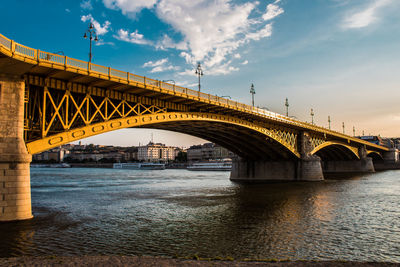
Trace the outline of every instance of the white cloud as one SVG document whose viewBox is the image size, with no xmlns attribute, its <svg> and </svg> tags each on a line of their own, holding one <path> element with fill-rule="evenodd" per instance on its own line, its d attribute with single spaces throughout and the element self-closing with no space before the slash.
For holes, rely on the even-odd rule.
<svg viewBox="0 0 400 267">
<path fill-rule="evenodd" d="M 261 39 L 262 38 L 268 37 L 272 35 L 272 25 L 270 24 L 266 24 L 265 27 L 260 30 L 256 32 L 252 32 L 247 34 L 246 37 L 247 40 L 255 40 L 257 41 Z"/>
<path fill-rule="evenodd" d="M 348 15 L 345 19 L 342 26 L 346 29 L 358 28 L 362 28 L 367 26 L 377 21 L 378 19 L 378 14 L 379 9 L 391 3 L 393 1 L 391 0 L 374 0 L 373 2 L 364 9 Z"/>
<path fill-rule="evenodd" d="M 262 17 L 265 21 L 270 20 L 274 18 L 283 13 L 284 13 L 284 10 L 275 3 L 278 3 L 281 1 L 274 1 L 276 2 L 273 4 L 268 4 L 266 10 L 266 12 Z"/>
<path fill-rule="evenodd" d="M 238 48 L 251 41 L 257 41 L 272 35 L 272 25 L 271 20 L 285 11 L 278 6 L 279 0 L 267 5 L 265 14 L 261 15 L 256 11 L 260 3 L 257 1 L 248 1 L 244 3 L 235 3 L 231 0 L 199 0 L 195 1 L 173 0 L 141 0 L 137 1 L 119 0 L 102 0 L 106 7 L 121 10 L 123 14 L 131 15 L 145 8 L 154 8 L 155 12 L 159 19 L 171 26 L 178 33 L 183 37 L 180 41 L 176 41 L 166 34 L 158 41 L 150 41 L 137 32 L 130 33 L 125 30 L 118 31 L 117 39 L 140 44 L 152 45 L 158 49 L 174 49 L 181 50 L 180 56 L 185 59 L 186 63 L 194 66 L 199 60 L 205 69 L 212 69 L 221 74 L 225 74 L 238 70 L 229 59 L 240 58 L 240 54 L 236 52 Z"/>
<path fill-rule="evenodd" d="M 144 63 L 143 67 L 154 67 L 158 66 L 163 65 L 168 62 L 168 58 L 163 58 L 165 59 L 161 59 L 157 61 L 154 61 L 156 62 L 151 61 Z"/>
<path fill-rule="evenodd" d="M 151 8 L 156 4 L 157 0 L 103 0 L 104 5 L 108 8 L 116 10 L 121 10 L 122 14 L 133 16 L 138 12 L 144 8 Z"/>
<path fill-rule="evenodd" d="M 80 3 L 80 7 L 83 9 L 88 10 L 92 10 L 93 8 L 91 2 L 91 0 L 84 0 Z"/>
<path fill-rule="evenodd" d="M 130 33 L 130 32 L 126 30 L 120 29 L 117 35 L 113 35 L 116 39 L 132 43 L 139 44 L 152 44 L 152 42 L 144 38 L 144 35 L 139 33 L 137 29 L 136 31 Z"/>
<path fill-rule="evenodd" d="M 162 72 L 169 70 L 179 70 L 179 67 L 172 66 L 171 64 L 168 64 L 168 58 L 164 58 L 154 62 L 152 61 L 147 62 L 143 64 L 143 67 L 149 67 L 153 68 L 150 71 L 151 73 Z"/>
<path fill-rule="evenodd" d="M 68 13 L 72 12 L 69 10 L 71 9 L 66 8 L 65 11 Z"/>
<path fill-rule="evenodd" d="M 103 35 L 107 33 L 109 30 L 111 23 L 112 22 L 106 21 L 102 25 L 97 21 L 93 18 L 91 14 L 87 14 L 89 15 L 84 16 L 86 15 L 81 16 L 81 21 L 83 22 L 90 21 L 93 25 L 97 34 L 99 35 Z"/>
<path fill-rule="evenodd" d="M 99 41 L 95 43 L 96 46 L 100 46 L 107 45 L 113 46 L 116 44 L 113 42 L 105 42 L 105 41 L 100 39 Z"/>
<path fill-rule="evenodd" d="M 187 45 L 185 42 L 181 42 L 177 43 L 172 40 L 168 35 L 164 34 L 163 38 L 156 44 L 156 48 L 163 50 L 170 48 L 174 48 L 180 50 L 185 50 L 187 49 Z"/>
<path fill-rule="evenodd" d="M 241 63 L 243 65 L 247 65 L 248 64 L 248 60 L 246 60 Z"/>
</svg>

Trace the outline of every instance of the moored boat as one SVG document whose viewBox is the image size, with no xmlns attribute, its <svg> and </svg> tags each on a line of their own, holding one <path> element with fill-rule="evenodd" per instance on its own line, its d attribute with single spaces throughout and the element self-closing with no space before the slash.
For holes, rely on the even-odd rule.
<svg viewBox="0 0 400 267">
<path fill-rule="evenodd" d="M 144 170 L 164 170 L 165 168 L 165 164 L 161 163 L 114 163 L 113 166 L 114 169 L 125 169 Z"/>
<path fill-rule="evenodd" d="M 232 163 L 230 162 L 225 161 L 223 162 L 208 162 L 194 163 L 186 168 L 188 169 L 186 170 L 195 171 L 230 171 L 232 167 Z"/>
</svg>

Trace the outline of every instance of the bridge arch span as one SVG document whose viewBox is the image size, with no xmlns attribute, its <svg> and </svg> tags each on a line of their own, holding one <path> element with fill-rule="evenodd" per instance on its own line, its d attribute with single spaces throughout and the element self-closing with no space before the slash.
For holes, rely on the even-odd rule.
<svg viewBox="0 0 400 267">
<path fill-rule="evenodd" d="M 383 161 L 384 159 L 381 153 L 374 151 L 367 151 L 367 156 L 372 158 L 374 162 Z"/>
<path fill-rule="evenodd" d="M 322 161 L 333 160 L 359 160 L 360 158 L 358 151 L 358 149 L 347 144 L 341 142 L 333 141 L 327 141 L 312 149 L 314 150 L 310 153 L 320 157 Z"/>
<path fill-rule="evenodd" d="M 68 143 L 92 136 L 120 129 L 129 128 L 149 128 L 173 131 L 187 134 L 202 138 L 216 143 L 230 150 L 241 157 L 255 160 L 259 159 L 268 160 L 276 160 L 301 158 L 297 150 L 297 140 L 296 135 L 287 133 L 279 135 L 274 131 L 260 125 L 234 117 L 226 115 L 194 112 L 164 112 L 162 113 L 140 115 L 110 120 L 64 131 L 44 138 L 27 143 L 28 153 L 34 154 Z"/>
</svg>

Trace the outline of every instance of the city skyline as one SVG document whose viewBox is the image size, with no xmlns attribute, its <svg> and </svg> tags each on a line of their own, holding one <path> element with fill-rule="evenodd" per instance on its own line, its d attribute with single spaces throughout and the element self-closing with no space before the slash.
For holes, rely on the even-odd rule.
<svg viewBox="0 0 400 267">
<path fill-rule="evenodd" d="M 327 127 L 329 115 L 332 121 L 332 129 L 342 132 L 342 122 L 346 124 L 346 134 L 353 135 L 353 126 L 358 136 L 362 133 L 392 137 L 400 135 L 397 125 L 400 119 L 400 113 L 396 107 L 400 94 L 398 90 L 399 79 L 395 72 L 400 68 L 399 36 L 400 22 L 395 18 L 400 8 L 400 2 L 387 0 L 361 1 L 329 1 L 304 4 L 304 1 L 200 1 L 193 3 L 175 0 L 148 1 L 88 0 L 73 2 L 40 0 L 39 4 L 26 1 L 4 2 L 0 5 L 6 11 L 2 19 L 2 34 L 20 43 L 49 52 L 61 52 L 65 55 L 88 61 L 89 42 L 82 37 L 89 22 L 93 23 L 100 40 L 93 48 L 93 62 L 99 64 L 162 80 L 172 80 L 182 86 L 197 89 L 195 70 L 198 61 L 202 63 L 204 74 L 201 79 L 202 91 L 212 94 L 227 95 L 233 99 L 247 104 L 251 103 L 250 86 L 253 82 L 256 91 L 254 104 L 285 115 L 285 98 L 289 103 L 289 114 L 303 121 L 311 121 L 310 110 L 314 111 L 316 124 Z M 139 129 L 125 129 L 82 140 L 82 143 L 125 145 L 135 145 L 148 142 L 152 132 L 156 141 L 178 146 L 188 146 L 206 141 L 185 135 L 162 131 Z M 38 14 L 34 24 L 29 22 L 33 10 Z"/>
</svg>

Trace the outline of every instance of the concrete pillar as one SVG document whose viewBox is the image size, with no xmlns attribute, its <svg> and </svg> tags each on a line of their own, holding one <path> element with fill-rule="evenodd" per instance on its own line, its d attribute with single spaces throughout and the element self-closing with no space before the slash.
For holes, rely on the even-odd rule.
<svg viewBox="0 0 400 267">
<path fill-rule="evenodd" d="M 323 162 L 323 171 L 329 173 L 364 173 L 375 172 L 375 170 L 372 158 L 367 157 L 367 153 L 365 147 L 359 147 L 358 152 L 360 159 L 358 160 L 354 160 L 332 161 L 327 161 Z"/>
<path fill-rule="evenodd" d="M 375 168 L 374 167 L 372 158 L 368 157 L 359 160 L 337 161 L 327 161 L 323 162 L 323 171 L 329 173 L 362 173 L 375 172 Z"/>
<path fill-rule="evenodd" d="M 31 155 L 27 153 L 23 137 L 24 125 L 24 97 L 25 83 L 21 78 L 10 75 L 1 75 L 0 78 L 0 221 L 9 221 L 29 219 L 33 217 L 31 209 L 30 172 Z"/>
<path fill-rule="evenodd" d="M 399 161 L 399 153 L 397 149 L 393 148 L 392 148 L 388 151 L 383 153 L 384 162 L 387 163 L 391 164 L 398 163 Z"/>
<path fill-rule="evenodd" d="M 301 158 L 292 160 L 282 161 L 252 161 L 244 159 L 234 159 L 230 178 L 232 181 L 253 183 L 254 182 L 279 181 L 319 181 L 324 179 L 322 171 L 321 162 L 319 157 L 311 155 L 312 148 L 311 145 L 311 140 L 308 134 L 304 133 L 299 135 L 299 146 L 301 153 Z"/>
</svg>

